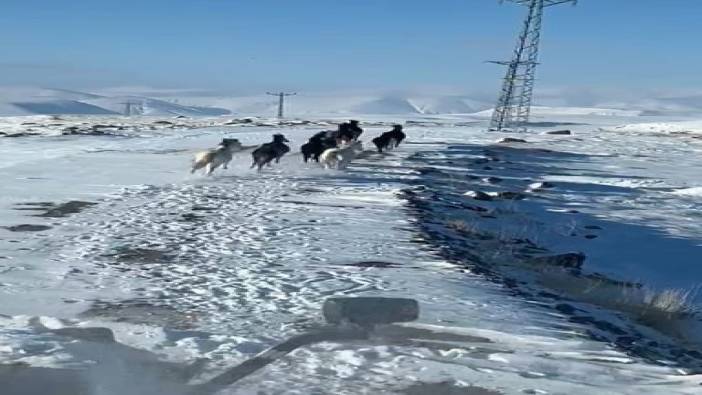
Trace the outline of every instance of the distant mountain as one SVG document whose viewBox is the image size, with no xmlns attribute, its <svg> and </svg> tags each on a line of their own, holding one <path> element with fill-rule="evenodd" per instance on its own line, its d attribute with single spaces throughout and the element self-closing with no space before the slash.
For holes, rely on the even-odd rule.
<svg viewBox="0 0 702 395">
<path fill-rule="evenodd" d="M 363 114 L 419 114 L 422 112 L 407 99 L 396 97 L 383 97 L 381 98 L 375 99 L 361 103 L 350 108 L 348 112 Z"/>
<path fill-rule="evenodd" d="M 196 90 L 163 90 L 140 88 L 131 88 L 136 94 L 131 93 L 128 87 L 102 90 L 97 94 L 65 89 L 20 87 L 0 87 L 0 115 L 94 114 L 124 114 L 128 103 L 132 103 L 132 115 L 168 116 L 173 115 L 196 116 L 216 116 L 234 114 L 249 116 L 275 116 L 277 112 L 277 98 L 263 94 L 246 96 L 206 94 Z M 301 92 L 296 96 L 288 98 L 285 103 L 285 115 L 296 117 L 315 116 L 350 116 L 354 114 L 391 115 L 471 114 L 480 117 L 488 117 L 492 114 L 493 100 L 476 99 L 463 95 L 448 94 L 376 93 L 342 92 L 330 94 Z M 686 96 L 652 96 L 631 101 L 593 101 L 592 105 L 576 107 L 553 100 L 550 107 L 534 106 L 532 115 L 612 115 L 621 116 L 679 114 L 697 114 L 702 112 L 702 95 L 691 94 Z"/>
<path fill-rule="evenodd" d="M 103 115 L 118 114 L 118 112 L 112 111 L 93 105 L 73 100 L 46 100 L 44 101 L 20 102 L 12 102 L 11 104 L 20 109 L 25 111 L 29 114 L 40 114 L 44 115 L 53 114 L 78 114 Z"/>
<path fill-rule="evenodd" d="M 476 112 L 485 108 L 488 104 L 484 103 L 480 103 L 461 96 L 440 96 L 438 97 L 431 97 L 415 98 L 411 99 L 411 103 L 415 103 L 415 107 L 423 114 L 466 114 Z"/>
<path fill-rule="evenodd" d="M 339 93 L 326 95 L 322 94 L 301 94 L 287 99 L 285 103 L 285 113 L 290 116 L 357 114 L 391 115 L 410 114 L 466 114 L 490 108 L 490 103 L 481 102 L 460 96 L 398 95 L 364 95 Z M 274 116 L 277 111 L 278 102 L 275 97 L 263 95 L 250 96 L 214 97 L 210 96 L 196 97 L 183 97 L 182 100 L 197 104 L 206 104 L 227 109 L 236 114 L 263 116 Z"/>
<path fill-rule="evenodd" d="M 154 115 L 215 116 L 231 114 L 230 110 L 202 105 L 184 105 L 164 100 L 141 96 L 106 96 L 70 90 L 58 89 L 13 87 L 9 88 L 0 88 L 0 115 L 52 115 L 56 114 L 97 115 L 124 114 L 127 102 L 132 103 L 132 115 Z"/>
<path fill-rule="evenodd" d="M 77 91 L 65 89 L 53 88 L 48 89 L 43 89 L 40 94 L 46 97 L 52 97 L 64 99 L 80 100 L 89 99 L 94 99 L 103 97 L 103 96 L 95 94 Z"/>
<path fill-rule="evenodd" d="M 212 116 L 227 115 L 232 112 L 226 109 L 212 107 L 183 105 L 163 100 L 139 96 L 119 96 L 115 97 L 101 97 L 96 99 L 86 100 L 84 102 L 107 109 L 114 112 L 121 113 L 125 112 L 128 103 L 132 103 L 132 113 L 135 114 L 154 116 L 177 115 L 192 116 Z"/>
</svg>

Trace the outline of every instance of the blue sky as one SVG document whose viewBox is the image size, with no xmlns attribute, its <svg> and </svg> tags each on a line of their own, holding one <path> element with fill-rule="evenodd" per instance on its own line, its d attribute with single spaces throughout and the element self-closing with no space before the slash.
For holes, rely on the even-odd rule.
<svg viewBox="0 0 702 395">
<path fill-rule="evenodd" d="M 365 89 L 396 90 L 447 88 L 459 91 L 494 91 L 503 72 L 499 66 L 483 63 L 484 60 L 509 58 L 524 9 L 507 1 L 501 6 L 497 0 L 126 0 L 3 0 L 0 6 L 0 85 L 23 85 L 85 89 L 132 85 L 172 88 L 214 89 L 238 92 L 272 89 L 319 90 Z M 580 89 L 682 89 L 702 86 L 702 49 L 701 37 L 702 0 L 580 0 L 578 7 L 560 6 L 549 9 L 545 16 L 538 86 Z"/>
</svg>

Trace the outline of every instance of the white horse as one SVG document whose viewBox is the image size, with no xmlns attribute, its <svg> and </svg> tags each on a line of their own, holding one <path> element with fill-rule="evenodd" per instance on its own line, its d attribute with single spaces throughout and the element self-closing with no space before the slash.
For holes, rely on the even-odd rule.
<svg viewBox="0 0 702 395">
<path fill-rule="evenodd" d="M 334 168 L 339 169 L 345 169 L 348 165 L 363 149 L 361 141 L 353 141 L 336 148 L 330 148 L 324 151 L 320 156 L 319 161 L 322 166 L 326 169 Z"/>
</svg>

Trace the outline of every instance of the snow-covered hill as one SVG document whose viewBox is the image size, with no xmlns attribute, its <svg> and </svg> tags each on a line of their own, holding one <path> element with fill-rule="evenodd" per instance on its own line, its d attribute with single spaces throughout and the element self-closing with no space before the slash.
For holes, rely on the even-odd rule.
<svg viewBox="0 0 702 395">
<path fill-rule="evenodd" d="M 134 115 L 150 115 L 154 116 L 171 115 L 198 116 L 213 116 L 230 114 L 230 110 L 208 106 L 188 106 L 143 96 L 106 96 L 68 90 L 58 89 L 23 88 L 8 88 L 2 87 L 0 91 L 0 116 L 35 115 L 61 115 L 65 114 L 78 115 L 104 115 L 125 114 L 127 107 L 126 103 L 130 103 L 130 113 Z"/>
<path fill-rule="evenodd" d="M 278 98 L 264 93 L 256 94 L 224 94 L 220 92 L 193 90 L 159 89 L 142 87 L 109 88 L 91 92 L 52 88 L 12 87 L 0 87 L 0 116 L 23 115 L 84 114 L 124 114 L 127 109 L 127 102 L 132 103 L 131 115 L 167 116 L 172 115 L 199 116 L 213 116 L 235 114 L 250 116 L 271 117 L 277 113 Z M 470 114 L 484 119 L 492 114 L 495 98 L 483 94 L 460 94 L 445 92 L 393 92 L 371 91 L 327 92 L 301 92 L 285 101 L 285 114 L 291 117 L 315 117 L 339 115 L 429 115 Z M 532 108 L 532 114 L 535 118 L 547 116 L 574 117 L 604 116 L 609 117 L 666 116 L 696 116 L 702 112 L 702 95 L 672 96 L 659 97 L 654 95 L 642 99 L 612 100 L 591 100 L 587 106 L 579 105 L 577 100 L 556 100 L 551 96 L 537 92 L 535 98 L 538 105 Z"/>
<path fill-rule="evenodd" d="M 379 94 L 337 93 L 333 94 L 300 94 L 286 100 L 286 115 L 301 117 L 313 115 L 318 116 L 322 114 L 375 114 L 413 115 L 434 114 L 468 114 L 491 108 L 491 103 L 476 100 L 463 96 L 447 95 Z M 270 116 L 276 114 L 278 102 L 276 97 L 265 95 L 253 95 L 251 96 L 216 96 L 201 96 L 179 97 L 182 102 L 186 101 L 195 105 L 210 105 L 227 109 L 236 114 L 241 114 L 261 116 Z"/>
<path fill-rule="evenodd" d="M 170 115 L 201 116 L 214 116 L 232 114 L 239 114 L 261 116 L 272 116 L 277 113 L 278 99 L 265 94 L 244 96 L 223 96 L 199 95 L 186 92 L 182 95 L 151 96 L 146 94 L 152 93 L 158 95 L 158 91 L 145 92 L 135 89 L 132 93 L 121 90 L 97 94 L 59 89 L 29 88 L 5 88 L 0 88 L 0 116 L 72 114 L 76 115 L 125 114 L 129 103 L 131 115 L 165 116 Z M 348 94 L 339 93 L 335 94 L 302 94 L 289 99 L 286 104 L 286 114 L 293 116 L 304 116 L 312 114 L 460 114 L 466 114 L 490 108 L 490 103 L 477 101 L 461 96 L 424 95 Z"/>
</svg>

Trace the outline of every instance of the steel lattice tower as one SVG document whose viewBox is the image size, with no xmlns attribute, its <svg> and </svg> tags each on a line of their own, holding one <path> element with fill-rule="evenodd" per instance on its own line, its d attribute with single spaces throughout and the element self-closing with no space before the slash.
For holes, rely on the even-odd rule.
<svg viewBox="0 0 702 395">
<path fill-rule="evenodd" d="M 287 93 L 283 92 L 275 93 L 267 92 L 267 95 L 275 96 L 279 98 L 278 107 L 278 118 L 280 119 L 284 118 L 284 98 L 288 96 L 293 96 L 297 94 L 298 93 Z"/>
<path fill-rule="evenodd" d="M 512 60 L 491 62 L 508 67 L 498 101 L 491 120 L 490 130 L 497 130 L 510 129 L 516 131 L 525 131 L 529 120 L 534 84 L 536 67 L 538 63 L 538 52 L 541 32 L 543 12 L 544 8 L 569 2 L 575 4 L 578 0 L 507 0 L 512 2 L 526 6 L 528 11 L 514 51 Z"/>
</svg>

